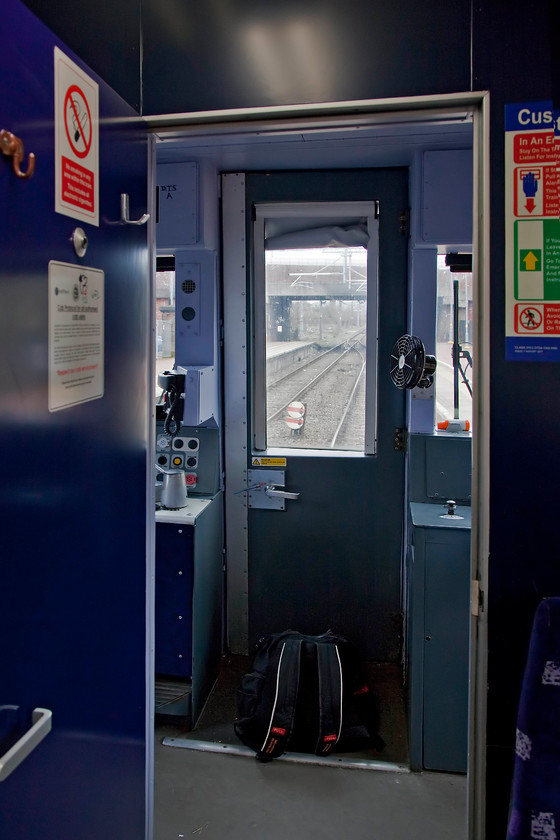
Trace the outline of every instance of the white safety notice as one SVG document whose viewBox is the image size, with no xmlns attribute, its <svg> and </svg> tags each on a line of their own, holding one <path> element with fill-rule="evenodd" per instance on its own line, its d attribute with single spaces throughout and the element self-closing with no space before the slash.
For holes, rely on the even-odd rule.
<svg viewBox="0 0 560 840">
<path fill-rule="evenodd" d="M 104 392 L 104 272 L 97 269 L 50 261 L 48 276 L 48 311 L 49 329 L 48 352 L 48 406 L 50 411 L 55 411 L 102 397 Z"/>
<path fill-rule="evenodd" d="M 54 47 L 55 100 L 55 210 L 60 213 L 99 226 L 98 196 L 99 192 L 99 106 L 98 85 L 59 49 Z"/>
</svg>

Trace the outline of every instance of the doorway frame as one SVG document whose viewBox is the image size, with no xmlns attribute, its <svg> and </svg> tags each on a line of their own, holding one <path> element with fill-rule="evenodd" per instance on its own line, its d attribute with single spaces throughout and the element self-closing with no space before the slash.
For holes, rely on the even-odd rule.
<svg viewBox="0 0 560 840">
<path fill-rule="evenodd" d="M 467 835 L 470 840 L 481 840 L 485 834 L 486 742 L 487 606 L 489 546 L 490 352 L 490 94 L 486 91 L 468 92 L 418 97 L 407 97 L 293 105 L 144 116 L 149 131 L 162 138 L 194 138 L 201 133 L 223 135 L 239 133 L 284 131 L 294 126 L 309 129 L 344 125 L 370 125 L 407 123 L 417 119 L 444 119 L 467 110 L 473 121 L 473 324 L 474 372 L 472 457 L 471 618 Z M 235 563 L 229 562 L 228 568 L 234 567 L 233 578 L 228 580 L 228 589 L 233 585 L 233 596 L 247 599 L 247 528 L 235 544 Z M 228 368 L 224 372 L 225 388 L 236 387 L 236 401 L 246 404 L 248 379 L 240 374 L 247 370 L 247 348 L 239 342 L 239 351 L 229 365 L 232 379 L 228 381 Z M 224 314 L 234 318 L 245 317 L 245 306 L 224 307 Z M 224 429 L 227 453 L 228 447 L 228 427 Z M 155 199 L 155 179 L 153 179 L 151 199 Z M 245 254 L 239 253 L 240 261 L 245 261 Z"/>
</svg>

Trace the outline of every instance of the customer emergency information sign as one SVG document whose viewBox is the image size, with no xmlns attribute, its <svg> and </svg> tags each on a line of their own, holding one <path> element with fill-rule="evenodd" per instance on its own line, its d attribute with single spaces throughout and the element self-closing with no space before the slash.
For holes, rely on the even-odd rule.
<svg viewBox="0 0 560 840">
<path fill-rule="evenodd" d="M 505 162 L 506 281 L 506 359 L 513 361 L 560 361 L 560 112 L 555 112 L 548 101 L 506 105 Z"/>
<path fill-rule="evenodd" d="M 98 196 L 99 192 L 99 126 L 98 85 L 59 49 L 54 47 L 55 100 L 55 210 L 60 213 L 99 226 Z"/>
</svg>

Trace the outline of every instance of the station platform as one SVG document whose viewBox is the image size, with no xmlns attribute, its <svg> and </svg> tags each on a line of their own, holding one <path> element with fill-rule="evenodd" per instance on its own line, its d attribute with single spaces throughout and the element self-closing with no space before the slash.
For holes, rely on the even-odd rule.
<svg viewBox="0 0 560 840">
<path fill-rule="evenodd" d="M 267 374 L 274 376 L 281 374 L 286 368 L 294 363 L 301 362 L 312 356 L 315 356 L 317 352 L 317 347 L 316 343 L 307 341 L 287 341 L 283 342 L 267 342 L 266 351 L 266 362 Z"/>
<path fill-rule="evenodd" d="M 274 358 L 278 356 L 302 350 L 305 348 L 310 348 L 314 346 L 314 342 L 304 341 L 284 341 L 282 342 L 267 342 L 266 349 L 266 355 L 267 359 Z"/>
</svg>

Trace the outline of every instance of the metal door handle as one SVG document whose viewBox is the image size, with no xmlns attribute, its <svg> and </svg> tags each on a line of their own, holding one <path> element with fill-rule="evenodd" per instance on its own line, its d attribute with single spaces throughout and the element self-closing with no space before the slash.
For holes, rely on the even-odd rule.
<svg viewBox="0 0 560 840">
<path fill-rule="evenodd" d="M 289 492 L 282 490 L 278 490 L 274 484 L 269 484 L 271 485 L 266 485 L 265 490 L 266 495 L 270 497 L 277 497 L 286 499 L 297 500 L 300 494 L 299 492 Z"/>
<path fill-rule="evenodd" d="M 35 708 L 32 713 L 32 725 L 28 731 L 5 753 L 0 758 L 0 782 L 5 780 L 22 762 L 35 748 L 51 730 L 52 726 L 52 712 L 44 708 Z"/>
</svg>

